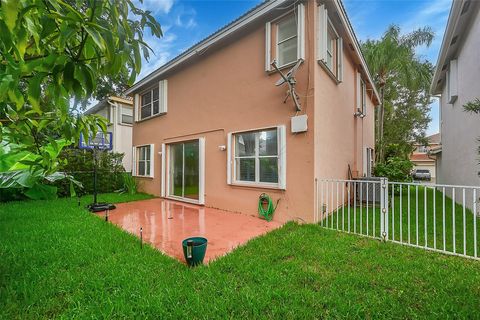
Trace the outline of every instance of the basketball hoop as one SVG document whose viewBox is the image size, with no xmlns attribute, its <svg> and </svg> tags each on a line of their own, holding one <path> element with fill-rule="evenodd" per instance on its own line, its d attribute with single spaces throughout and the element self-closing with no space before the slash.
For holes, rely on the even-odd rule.
<svg viewBox="0 0 480 320">
<path fill-rule="evenodd" d="M 82 133 L 80 136 L 79 145 L 80 150 L 81 149 L 98 150 L 111 150 L 113 149 L 112 144 L 112 132 L 97 132 L 97 133 L 94 138 L 90 135 L 86 140 Z"/>
<path fill-rule="evenodd" d="M 94 199 L 93 203 L 86 206 L 92 212 L 97 212 L 116 209 L 115 205 L 108 203 L 97 203 L 97 181 L 98 151 L 109 151 L 113 149 L 112 144 L 112 132 L 98 132 L 94 137 L 91 134 L 86 140 L 82 133 L 80 136 L 79 143 L 79 149 L 92 150 L 93 154 L 94 167 L 93 174 Z"/>
</svg>

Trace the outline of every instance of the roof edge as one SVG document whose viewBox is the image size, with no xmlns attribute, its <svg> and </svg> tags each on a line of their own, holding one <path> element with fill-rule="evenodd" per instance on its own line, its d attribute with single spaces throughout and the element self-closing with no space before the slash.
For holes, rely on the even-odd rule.
<svg viewBox="0 0 480 320">
<path fill-rule="evenodd" d="M 243 27 L 249 23 L 261 17 L 280 5 L 290 1 L 291 0 L 273 0 L 263 2 L 235 20 L 185 51 L 165 64 L 149 74 L 125 91 L 125 95 L 132 94 L 144 85 L 194 56 L 199 52 Z M 373 92 L 377 101 L 377 106 L 380 102 L 380 96 L 374 82 L 362 52 L 357 38 L 341 0 L 332 0 L 333 4 L 336 6 L 343 24 L 347 33 L 351 38 L 353 44 L 369 82 L 373 88 Z"/>
<path fill-rule="evenodd" d="M 253 8 L 238 18 L 191 47 L 178 56 L 174 58 L 165 64 L 149 74 L 124 92 L 125 96 L 131 94 L 145 84 L 164 73 L 185 61 L 211 45 L 222 39 L 246 25 L 252 21 L 259 18 L 274 8 L 291 0 L 273 0 L 271 1 L 266 1 Z"/>
<path fill-rule="evenodd" d="M 355 51 L 357 52 L 360 59 L 361 63 L 369 82 L 370 82 L 373 89 L 373 91 L 378 102 L 377 107 L 380 103 L 380 96 L 374 82 L 369 70 L 368 66 L 365 60 L 359 43 L 352 26 L 345 9 L 341 1 L 342 0 L 335 0 L 333 1 L 341 13 L 342 24 L 344 23 L 347 33 L 351 36 Z"/>
</svg>

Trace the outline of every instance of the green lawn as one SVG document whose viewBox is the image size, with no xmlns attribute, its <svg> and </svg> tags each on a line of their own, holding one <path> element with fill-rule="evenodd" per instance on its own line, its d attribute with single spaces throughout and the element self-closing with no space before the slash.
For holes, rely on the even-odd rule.
<svg viewBox="0 0 480 320">
<path fill-rule="evenodd" d="M 389 194 L 389 238 L 396 241 L 445 250 L 454 252 L 454 233 L 455 235 L 455 252 L 461 254 L 474 255 L 475 251 L 474 230 L 477 229 L 477 256 L 480 256 L 480 217 L 477 217 L 475 224 L 473 212 L 467 208 L 465 212 L 465 222 L 463 214 L 463 205 L 454 202 L 447 196 L 443 197 L 443 193 L 430 188 L 418 187 L 418 195 L 415 187 L 411 187 L 409 192 L 407 187 L 403 186 L 401 191 L 397 188 L 393 198 Z M 361 206 L 346 206 L 337 210 L 323 220 L 323 225 L 336 229 L 338 224 L 338 229 L 348 230 L 348 217 L 350 213 L 350 232 L 380 237 L 380 208 L 378 202 L 373 209 L 370 201 L 367 215 L 367 207 L 365 203 Z M 445 202 L 445 217 L 443 217 L 443 208 Z M 337 199 L 335 193 L 333 201 Z M 427 206 L 425 211 L 425 202 Z"/>
<path fill-rule="evenodd" d="M 83 207 L 78 207 L 75 199 L 0 204 L 0 318 L 139 318 L 271 318 L 275 319 L 306 318 L 480 318 L 480 262 L 448 256 L 325 229 L 317 225 L 300 225 L 292 223 L 253 241 L 207 266 L 191 269 L 147 246 L 140 250 L 139 240 L 84 210 L 83 206 L 91 199 L 82 199 Z M 103 201 L 125 201 L 149 196 L 106 195 L 99 198 Z"/>
</svg>

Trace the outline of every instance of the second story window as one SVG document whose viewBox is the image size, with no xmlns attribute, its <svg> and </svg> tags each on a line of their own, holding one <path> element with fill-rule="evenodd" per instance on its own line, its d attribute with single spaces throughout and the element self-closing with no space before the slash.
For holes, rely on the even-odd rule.
<svg viewBox="0 0 480 320">
<path fill-rule="evenodd" d="M 120 107 L 120 123 L 123 124 L 130 124 L 130 126 L 133 122 L 133 112 L 132 108 Z"/>
<path fill-rule="evenodd" d="M 293 62 L 297 62 L 297 29 L 296 16 L 292 14 L 277 23 L 277 60 L 279 66 L 283 66 Z"/>
<path fill-rule="evenodd" d="M 357 84 L 356 92 L 357 100 L 356 111 L 362 115 L 366 115 L 367 110 L 366 106 L 367 98 L 366 89 L 367 89 L 365 81 L 363 80 L 360 72 L 357 72 L 356 78 Z"/>
<path fill-rule="evenodd" d="M 163 80 L 158 83 L 158 85 L 140 94 L 135 96 L 135 111 L 137 120 L 141 120 L 149 118 L 159 114 L 163 114 L 167 112 L 167 80 Z"/>
<path fill-rule="evenodd" d="M 339 82 L 343 81 L 343 41 L 329 17 L 325 4 L 318 7 L 318 41 L 317 52 L 318 60 L 326 69 L 329 74 Z"/>
<path fill-rule="evenodd" d="M 266 23 L 265 28 L 265 71 L 269 72 L 273 70 L 272 63 L 275 59 L 278 67 L 285 67 L 296 63 L 298 59 L 305 59 L 305 4 L 300 3 L 292 10 Z"/>
<path fill-rule="evenodd" d="M 336 74 L 337 72 L 335 66 L 336 66 L 337 54 L 337 41 L 339 37 L 330 21 L 329 19 L 329 21 L 327 31 L 327 41 L 326 60 L 326 64 L 329 69 L 334 73 Z"/>
<path fill-rule="evenodd" d="M 154 89 L 145 93 L 141 96 L 141 117 L 142 119 L 153 116 L 153 115 L 158 114 L 159 110 L 159 93 L 158 88 L 154 88 Z"/>
</svg>

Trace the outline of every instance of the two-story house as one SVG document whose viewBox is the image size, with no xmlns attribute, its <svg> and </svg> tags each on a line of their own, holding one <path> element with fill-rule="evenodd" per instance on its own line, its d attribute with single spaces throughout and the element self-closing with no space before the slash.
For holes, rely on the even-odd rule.
<svg viewBox="0 0 480 320">
<path fill-rule="evenodd" d="M 132 171 L 132 135 L 133 113 L 133 103 L 131 100 L 115 96 L 111 96 L 106 99 L 99 102 L 96 105 L 85 111 L 85 114 L 97 114 L 102 116 L 108 120 L 107 131 L 112 133 L 112 151 L 115 152 L 124 154 L 123 161 L 123 165 L 126 171 Z"/>
<path fill-rule="evenodd" d="M 312 222 L 318 201 L 316 197 L 316 180 L 322 178 L 347 178 L 350 171 L 355 176 L 370 176 L 374 143 L 374 110 L 378 102 L 378 95 L 345 10 L 340 1 L 306 1 L 272 0 L 262 3 L 178 56 L 138 82 L 126 92 L 134 98 L 133 151 L 134 173 L 141 181 L 142 190 L 162 197 L 241 213 L 256 214 L 260 195 L 267 192 L 278 205 L 274 219 L 281 221 L 296 219 Z M 294 91 L 284 82 L 274 66 L 285 74 L 297 64 L 298 69 L 294 77 Z M 293 94 L 298 100 L 298 108 L 292 98 Z"/>
<path fill-rule="evenodd" d="M 440 141 L 441 147 L 431 153 L 436 155 L 437 169 L 437 182 L 443 184 L 467 185 L 480 186 L 480 171 L 478 150 L 480 134 L 480 115 L 470 114 L 464 111 L 463 105 L 480 97 L 480 1 L 454 0 L 452 5 L 440 51 L 430 92 L 434 95 L 440 95 Z"/>
</svg>

